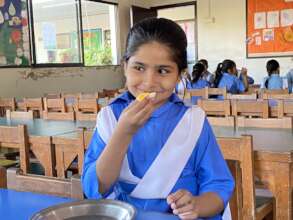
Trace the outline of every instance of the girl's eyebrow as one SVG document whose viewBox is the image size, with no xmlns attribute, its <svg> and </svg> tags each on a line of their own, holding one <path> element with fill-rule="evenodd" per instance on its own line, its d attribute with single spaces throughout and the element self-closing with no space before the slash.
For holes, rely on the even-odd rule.
<svg viewBox="0 0 293 220">
<path fill-rule="evenodd" d="M 168 68 L 173 69 L 173 66 L 169 65 L 156 65 L 157 68 Z"/>
</svg>

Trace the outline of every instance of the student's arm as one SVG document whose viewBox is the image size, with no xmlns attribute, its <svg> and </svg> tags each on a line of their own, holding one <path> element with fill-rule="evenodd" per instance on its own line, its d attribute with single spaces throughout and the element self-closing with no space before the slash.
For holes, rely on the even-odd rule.
<svg viewBox="0 0 293 220">
<path fill-rule="evenodd" d="M 242 68 L 241 71 L 241 73 L 240 73 L 242 77 L 242 81 L 244 86 L 244 91 L 239 91 L 242 92 L 243 92 L 248 90 L 249 83 L 248 82 L 247 69 L 246 68 Z"/>
<path fill-rule="evenodd" d="M 174 214 L 178 215 L 182 219 L 193 219 L 199 217 L 211 217 L 220 213 L 227 204 L 232 194 L 234 187 L 234 180 L 222 155 L 211 128 L 206 119 L 205 121 L 202 133 L 196 148 L 198 148 L 199 159 L 196 171 L 199 185 L 199 196 L 194 196 L 189 192 L 185 190 L 180 190 L 168 196 L 167 201 L 173 210 Z"/>
<path fill-rule="evenodd" d="M 135 101 L 128 106 L 122 113 L 119 119 L 116 127 L 111 138 L 103 151 L 98 159 L 96 163 L 96 173 L 98 178 L 99 184 L 99 192 L 104 193 L 108 191 L 112 185 L 117 179 L 121 170 L 121 166 L 129 145 L 131 141 L 132 137 L 136 132 L 147 120 L 153 112 L 154 108 L 150 99 L 146 97 L 142 102 Z"/>
</svg>

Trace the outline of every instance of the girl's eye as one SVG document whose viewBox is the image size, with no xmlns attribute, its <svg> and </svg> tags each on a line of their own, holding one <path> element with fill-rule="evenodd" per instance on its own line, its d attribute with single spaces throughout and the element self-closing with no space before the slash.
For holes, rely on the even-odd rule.
<svg viewBox="0 0 293 220">
<path fill-rule="evenodd" d="M 160 75 L 165 75 L 169 73 L 169 71 L 165 69 L 159 69 L 158 71 Z"/>
<path fill-rule="evenodd" d="M 134 69 L 138 71 L 143 72 L 144 71 L 144 67 L 140 66 L 134 66 Z"/>
</svg>

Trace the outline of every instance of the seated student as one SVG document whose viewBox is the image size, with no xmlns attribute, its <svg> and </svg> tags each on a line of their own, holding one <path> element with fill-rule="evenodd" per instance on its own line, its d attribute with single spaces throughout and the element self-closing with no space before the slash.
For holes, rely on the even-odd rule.
<svg viewBox="0 0 293 220">
<path fill-rule="evenodd" d="M 167 212 L 172 213 L 183 219 L 190 219 L 203 218 L 213 220 L 221 220 L 224 207 L 226 207 L 234 188 L 234 182 L 226 163 L 222 155 L 211 127 L 202 110 L 198 106 L 187 107 L 173 92 L 180 75 L 187 67 L 187 40 L 184 32 L 179 25 L 170 20 L 161 18 L 153 18 L 140 21 L 133 26 L 128 34 L 124 59 L 124 69 L 128 90 L 99 112 L 97 119 L 97 124 L 90 143 L 85 155 L 82 182 L 83 190 L 88 199 L 112 198 L 129 203 L 141 210 Z"/>
<path fill-rule="evenodd" d="M 206 87 L 210 87 L 210 84 L 207 80 L 203 79 L 203 75 L 205 70 L 205 66 L 201 63 L 196 63 L 193 67 L 192 77 L 192 81 L 187 85 L 187 89 L 201 89 Z M 197 100 L 201 97 L 196 97 L 194 95 L 191 99 L 192 104 L 197 104 Z"/>
<path fill-rule="evenodd" d="M 289 93 L 292 93 L 293 91 L 293 69 L 291 69 L 287 74 L 286 78 L 287 76 L 288 87 Z"/>
<path fill-rule="evenodd" d="M 203 74 L 202 79 L 207 80 L 210 84 L 212 87 L 214 80 L 214 75 L 210 72 L 208 70 L 208 61 L 205 59 L 201 59 L 197 62 L 203 64 L 205 67 L 204 73 Z"/>
<path fill-rule="evenodd" d="M 181 98 L 183 99 L 185 95 L 185 88 L 186 90 L 189 86 L 191 79 L 191 78 L 188 72 L 186 71 L 184 71 L 181 75 L 180 80 L 176 85 L 175 89 L 175 93 Z"/>
<path fill-rule="evenodd" d="M 261 88 L 263 88 L 271 90 L 276 90 L 283 89 L 283 81 L 282 76 L 281 78 L 279 74 L 280 72 L 280 66 L 277 60 L 272 59 L 267 62 L 266 67 L 268 75 L 268 76 L 265 77 L 262 83 Z"/>
<path fill-rule="evenodd" d="M 220 63 L 219 62 L 216 72 L 215 83 L 215 87 L 220 88 L 226 88 L 228 93 L 235 94 L 237 94 L 242 93 L 246 91 L 248 87 L 247 76 L 247 70 L 242 68 L 242 72 L 239 74 L 243 77 L 241 81 L 237 76 L 237 71 L 235 62 L 231 60 L 227 59 Z M 223 97 L 219 95 L 218 99 L 223 99 Z"/>
</svg>

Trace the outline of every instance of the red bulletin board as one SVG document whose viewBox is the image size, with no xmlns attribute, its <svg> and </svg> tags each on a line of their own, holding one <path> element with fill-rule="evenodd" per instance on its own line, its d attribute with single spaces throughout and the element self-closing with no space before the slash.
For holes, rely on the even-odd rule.
<svg viewBox="0 0 293 220">
<path fill-rule="evenodd" d="M 293 56 L 293 0 L 247 0 L 247 36 L 246 40 L 247 46 L 247 57 L 261 57 L 284 56 Z"/>
</svg>

